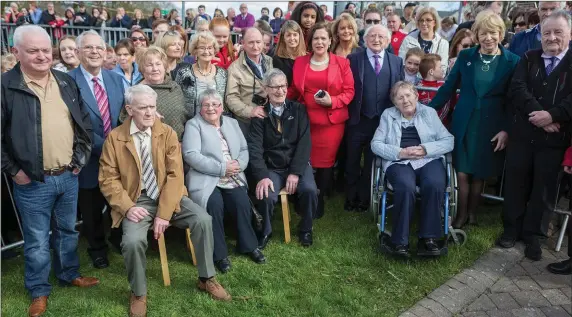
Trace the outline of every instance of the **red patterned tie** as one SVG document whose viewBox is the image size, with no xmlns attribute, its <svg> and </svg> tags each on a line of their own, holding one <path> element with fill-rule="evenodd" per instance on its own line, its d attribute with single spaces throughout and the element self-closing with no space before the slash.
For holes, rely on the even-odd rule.
<svg viewBox="0 0 572 317">
<path fill-rule="evenodd" d="M 99 79 L 95 76 L 92 80 L 94 84 L 94 91 L 97 104 L 102 118 L 105 136 L 107 136 L 111 130 L 111 121 L 110 116 L 108 99 L 106 94 L 103 88 L 99 83 Z"/>
</svg>

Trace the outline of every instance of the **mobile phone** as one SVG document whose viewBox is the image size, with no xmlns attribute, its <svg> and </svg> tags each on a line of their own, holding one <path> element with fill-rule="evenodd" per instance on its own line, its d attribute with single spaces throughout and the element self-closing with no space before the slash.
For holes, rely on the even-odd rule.
<svg viewBox="0 0 572 317">
<path fill-rule="evenodd" d="M 325 92 L 323 90 L 319 90 L 314 96 L 318 98 L 323 98 L 325 96 Z"/>
</svg>

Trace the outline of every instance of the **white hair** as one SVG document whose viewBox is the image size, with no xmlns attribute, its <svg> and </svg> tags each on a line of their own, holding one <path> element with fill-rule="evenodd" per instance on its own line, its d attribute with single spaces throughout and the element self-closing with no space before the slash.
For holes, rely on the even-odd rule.
<svg viewBox="0 0 572 317">
<path fill-rule="evenodd" d="M 198 99 L 200 106 L 206 100 L 211 99 L 215 99 L 221 102 L 222 103 L 223 102 L 223 98 L 222 97 L 216 90 L 211 88 L 207 88 L 200 94 Z"/>
<path fill-rule="evenodd" d="M 90 35 L 96 36 L 100 38 L 102 45 L 105 49 L 106 45 L 106 44 L 104 40 L 99 33 L 93 30 L 89 30 L 82 32 L 76 39 L 76 46 L 78 49 L 82 47 L 82 42 L 85 36 Z"/>
<path fill-rule="evenodd" d="M 23 38 L 25 34 L 40 34 L 49 40 L 51 44 L 51 39 L 49 35 L 45 29 L 39 26 L 29 24 L 31 25 L 23 25 L 16 28 L 13 35 L 13 43 L 15 47 L 19 47 L 22 42 L 23 42 Z"/>
<path fill-rule="evenodd" d="M 569 28 L 572 28 L 572 22 L 571 15 L 567 12 L 564 10 L 557 10 L 559 11 L 552 12 L 550 16 L 547 17 L 542 21 L 541 26 L 542 26 L 549 20 L 555 20 L 559 18 L 563 19 L 566 21 Z"/>
<path fill-rule="evenodd" d="M 275 78 L 282 77 L 286 80 L 286 76 L 283 71 L 278 68 L 272 68 L 272 69 L 266 72 L 263 77 L 262 82 L 264 86 L 270 86 Z"/>
<path fill-rule="evenodd" d="M 157 94 L 150 86 L 142 84 L 138 84 L 130 87 L 126 90 L 124 96 L 126 105 L 133 105 L 135 98 L 141 95 L 142 95 L 156 99 L 158 95 Z"/>
<path fill-rule="evenodd" d="M 390 42 L 391 42 L 392 34 L 387 27 L 381 24 L 375 24 L 366 28 L 366 29 L 363 36 L 365 40 L 371 30 L 375 27 L 380 27 L 387 32 L 388 37 L 389 41 Z"/>
</svg>

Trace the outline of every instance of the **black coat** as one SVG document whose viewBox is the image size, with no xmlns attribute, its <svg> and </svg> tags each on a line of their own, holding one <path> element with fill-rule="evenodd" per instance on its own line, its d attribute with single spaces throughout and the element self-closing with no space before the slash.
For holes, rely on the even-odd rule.
<svg viewBox="0 0 572 317">
<path fill-rule="evenodd" d="M 547 77 L 544 60 L 541 56 L 543 50 L 532 50 L 525 53 L 517 66 L 512 79 L 510 91 L 512 99 L 513 111 L 513 118 L 510 136 L 512 140 L 524 141 L 551 147 L 570 147 L 570 126 L 572 115 L 572 50 L 568 51 L 555 69 Z M 543 128 L 538 128 L 528 121 L 530 112 L 545 110 L 551 114 L 553 121 L 560 124 L 560 132 L 552 133 L 545 132 Z"/>
<path fill-rule="evenodd" d="M 1 80 L 1 159 L 2 171 L 13 177 L 21 168 L 31 180 L 44 181 L 42 144 L 41 109 L 40 100 L 25 83 L 18 63 L 12 70 L 2 75 Z M 73 152 L 71 166 L 81 168 L 88 162 L 91 151 L 93 133 L 89 114 L 85 106 L 78 87 L 70 76 L 62 72 L 51 70 L 58 84 L 63 100 L 68 107 L 74 126 L 74 135 Z"/>
<path fill-rule="evenodd" d="M 282 122 L 282 133 L 278 132 L 276 116 L 272 115 L 269 102 L 265 107 L 268 114 L 266 118 L 252 118 L 249 135 L 247 139 L 249 152 L 249 163 L 250 172 L 254 182 L 258 182 L 263 179 L 269 177 L 269 170 L 284 171 L 288 171 L 289 174 L 293 174 L 301 176 L 309 163 L 311 147 L 310 128 L 308 116 L 304 105 L 294 101 L 286 100 L 285 108 L 279 120 Z"/>
<path fill-rule="evenodd" d="M 132 26 L 136 26 L 135 25 L 139 26 L 143 29 L 149 29 L 150 27 L 150 26 L 147 19 L 143 19 L 137 20 L 138 19 L 133 19 L 132 24 Z"/>
</svg>

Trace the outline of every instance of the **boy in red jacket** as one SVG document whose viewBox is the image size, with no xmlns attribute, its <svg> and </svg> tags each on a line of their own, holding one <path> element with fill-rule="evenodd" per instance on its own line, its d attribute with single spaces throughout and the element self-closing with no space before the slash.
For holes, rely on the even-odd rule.
<svg viewBox="0 0 572 317">
<path fill-rule="evenodd" d="M 425 54 L 422 58 L 419 67 L 419 72 L 423 80 L 419 83 L 418 87 L 439 88 L 444 84 L 444 73 L 441 67 L 441 57 L 436 54 Z M 424 105 L 428 105 L 437 93 L 437 91 L 424 90 L 420 89 L 418 91 L 418 101 Z M 448 102 L 438 113 L 439 117 L 444 125 L 448 128 L 448 114 L 452 111 L 451 102 Z"/>
</svg>

